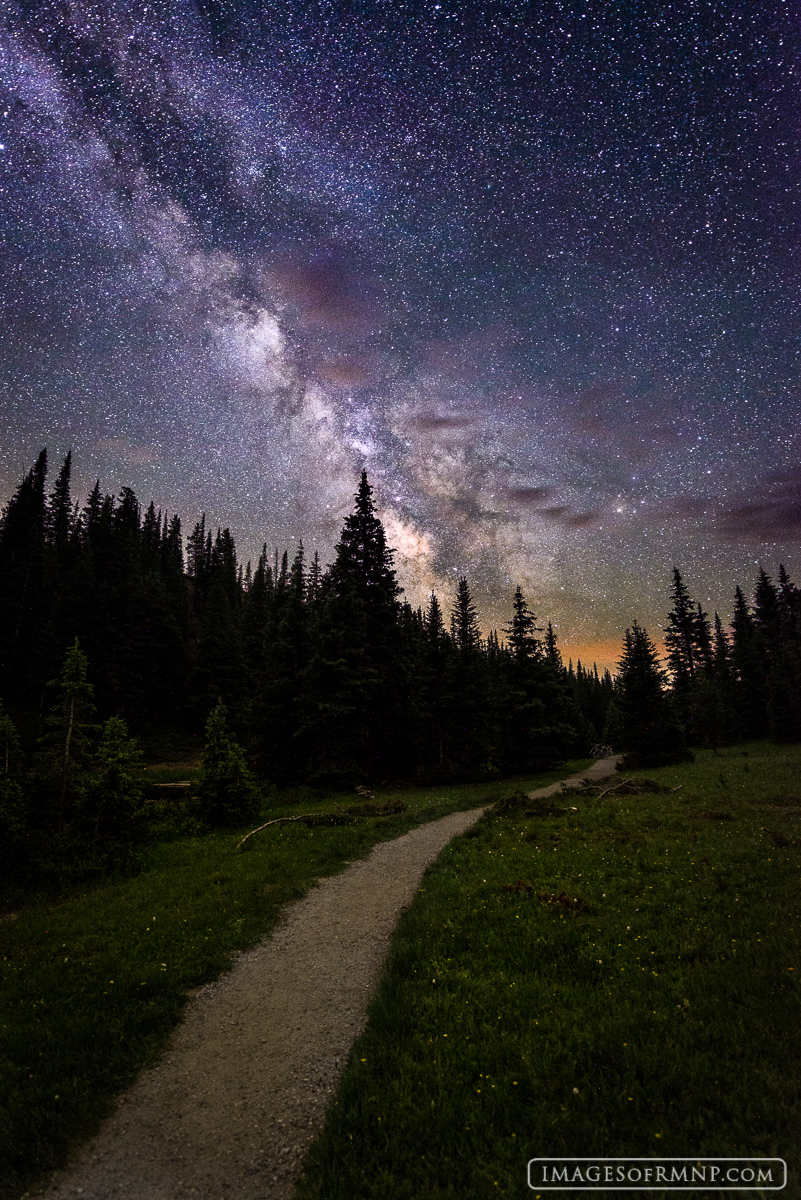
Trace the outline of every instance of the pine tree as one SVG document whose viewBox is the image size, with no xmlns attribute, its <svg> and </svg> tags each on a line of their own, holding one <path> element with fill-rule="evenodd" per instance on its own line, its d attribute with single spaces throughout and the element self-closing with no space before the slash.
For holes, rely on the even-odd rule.
<svg viewBox="0 0 801 1200">
<path fill-rule="evenodd" d="M 455 655 L 455 648 L 445 628 L 440 604 L 436 595 L 432 590 L 421 624 L 422 643 L 415 682 L 411 690 L 416 706 L 418 722 L 417 744 L 419 748 L 419 766 L 422 773 L 429 778 L 445 779 L 453 776 L 454 768 L 450 753 L 448 709 L 448 681 L 453 675 L 451 661 Z"/>
<path fill-rule="evenodd" d="M 362 472 L 353 513 L 346 517 L 334 562 L 321 582 L 319 599 L 314 605 L 314 651 L 303 673 L 299 740 L 310 776 L 319 782 L 344 784 L 385 777 L 396 771 L 403 754 L 395 732 L 403 715 L 407 685 L 406 664 L 401 652 L 399 588 L 381 520 L 376 515 L 367 474 Z"/>
<path fill-rule="evenodd" d="M 626 753 L 624 761 L 626 766 L 657 766 L 690 758 L 686 746 L 685 734 L 665 687 L 666 677 L 659 663 L 657 651 L 646 630 L 635 621 L 625 634 L 624 649 L 618 668 L 615 704 L 620 713 L 619 744 Z"/>
<path fill-rule="evenodd" d="M 519 586 L 514 593 L 512 622 L 506 627 L 509 655 L 506 693 L 500 706 L 503 711 L 504 753 L 504 770 L 517 773 L 549 766 L 578 749 L 580 741 L 588 741 L 583 731 L 584 724 L 562 664 L 553 629 L 549 622 L 545 649 L 535 634 L 542 632 Z"/>
<path fill-rule="evenodd" d="M 194 598 L 197 644 L 192 688 L 195 711 L 207 710 L 219 695 L 236 714 L 238 723 L 244 718 L 246 669 L 243 651 L 243 597 L 239 583 L 235 543 L 229 529 L 218 529 L 214 541 L 208 533 L 206 540 L 205 561 Z"/>
<path fill-rule="evenodd" d="M 315 552 L 309 572 L 308 587 L 308 597 L 311 602 L 316 601 L 319 596 L 322 576 L 322 570 L 320 565 L 318 551 Z"/>
<path fill-rule="evenodd" d="M 695 677 L 697 661 L 697 625 L 694 602 L 691 598 L 678 569 L 674 566 L 672 595 L 673 607 L 669 614 L 664 640 L 668 652 L 667 659 L 673 678 L 674 689 L 680 705 L 686 704 L 691 685 Z"/>
<path fill-rule="evenodd" d="M 97 730 L 94 722 L 93 687 L 87 680 L 88 662 L 76 639 L 66 655 L 60 677 L 49 682 L 47 686 L 56 690 L 56 698 L 45 721 L 49 731 L 40 741 L 41 750 L 38 756 L 38 775 L 51 789 L 55 804 L 59 832 L 63 830 L 67 818 L 83 796 L 88 778 L 88 761 L 92 746 L 91 735 Z"/>
<path fill-rule="evenodd" d="M 8 871 L 20 857 L 19 852 L 24 843 L 29 823 L 29 816 L 23 791 L 18 778 L 18 769 L 22 759 L 21 747 L 15 726 L 0 701 L 0 863 L 4 863 Z"/>
<path fill-rule="evenodd" d="M 354 512 L 346 518 L 338 545 L 335 562 L 331 567 L 326 580 L 329 591 L 337 595 L 352 595 L 367 603 L 369 613 L 383 609 L 395 616 L 397 612 L 397 598 L 402 590 L 398 585 L 393 565 L 393 551 L 387 547 L 384 528 L 376 514 L 372 498 L 373 490 L 368 481 L 366 470 L 362 472 L 356 497 Z"/>
<path fill-rule="evenodd" d="M 486 660 L 483 654 L 478 617 L 467 578 L 460 576 L 451 611 L 451 642 L 455 651 L 446 659 L 448 672 L 445 682 L 446 704 L 446 744 L 449 749 L 449 756 L 461 777 L 470 778 L 496 774 L 499 769 L 499 750 L 492 735 L 494 731 L 488 707 Z"/>
<path fill-rule="evenodd" d="M 458 581 L 456 598 L 452 608 L 451 619 L 452 636 L 455 643 L 462 655 L 470 655 L 478 652 L 481 641 L 477 613 L 466 577 L 462 576 Z"/>
<path fill-rule="evenodd" d="M 563 670 L 563 664 L 557 641 L 557 637 L 553 629 L 552 623 L 549 621 L 547 625 L 544 653 L 547 660 L 555 670 L 559 672 Z"/>
<path fill-rule="evenodd" d="M 783 565 L 780 569 L 780 580 L 778 588 L 761 568 L 755 592 L 753 619 L 757 639 L 763 653 L 767 679 L 767 713 L 771 737 L 780 742 L 801 741 L 801 645 L 799 641 L 797 618 L 798 599 Z"/>
<path fill-rule="evenodd" d="M 530 610 L 519 585 L 515 591 L 513 599 L 513 614 L 511 623 L 505 630 L 508 644 L 513 658 L 518 663 L 540 658 L 543 654 L 542 645 L 535 635 L 543 630 L 537 626 L 535 616 Z"/>
<path fill-rule="evenodd" d="M 0 523 L 0 677 L 5 695 L 19 695 L 41 683 L 41 679 L 36 677 L 36 667 L 40 660 L 43 626 L 49 611 L 49 592 L 46 585 L 45 530 L 46 513 L 45 484 L 47 469 L 47 452 L 43 449 L 35 464 L 27 474 L 4 511 Z"/>
<path fill-rule="evenodd" d="M 91 760 L 91 774 L 85 790 L 85 798 L 81 807 L 83 819 L 93 842 L 100 840 L 110 843 L 129 843 L 139 837 L 142 831 L 141 821 L 143 794 L 140 771 L 141 755 L 136 739 L 130 737 L 126 723 L 121 717 L 113 716 L 104 723 L 99 744 Z"/>
<path fill-rule="evenodd" d="M 290 569 L 285 553 L 279 576 L 279 585 L 273 600 L 270 624 L 270 634 L 265 646 L 263 669 L 255 687 L 254 718 L 251 742 L 256 751 L 260 768 L 274 781 L 284 785 L 302 777 L 303 767 L 298 737 L 302 683 L 309 659 L 309 608 L 306 602 L 305 556 L 301 541 Z M 255 578 L 260 580 L 264 570 L 261 560 Z"/>
<path fill-rule="evenodd" d="M 70 541 L 72 530 L 72 505 L 70 491 L 72 454 L 70 450 L 66 457 L 47 504 L 46 525 L 48 539 L 62 558 Z"/>
<path fill-rule="evenodd" d="M 227 708 L 220 699 L 206 722 L 205 738 L 198 790 L 198 799 L 201 815 L 214 826 L 236 826 L 252 819 L 258 809 L 258 795 L 255 782 L 246 762 L 244 752 L 232 736 L 227 723 Z"/>
<path fill-rule="evenodd" d="M 678 569 L 674 567 L 673 604 L 665 634 L 665 642 L 673 684 L 673 700 L 689 742 L 694 745 L 718 746 L 721 732 L 719 705 L 713 668 L 713 654 L 712 633 L 708 615 L 700 604 L 691 598 Z"/>
<path fill-rule="evenodd" d="M 764 652 L 753 617 L 740 586 L 735 589 L 735 604 L 732 624 L 730 661 L 734 680 L 733 694 L 738 728 L 740 737 L 763 737 L 769 732 L 768 696 L 768 671 Z"/>
</svg>

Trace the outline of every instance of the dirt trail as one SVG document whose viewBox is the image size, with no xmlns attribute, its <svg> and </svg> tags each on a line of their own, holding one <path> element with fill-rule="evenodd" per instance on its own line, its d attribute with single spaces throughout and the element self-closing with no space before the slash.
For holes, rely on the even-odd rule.
<svg viewBox="0 0 801 1200">
<path fill-rule="evenodd" d="M 287 909 L 283 921 L 270 938 L 238 958 L 234 969 L 196 994 L 160 1063 L 140 1076 L 94 1140 L 81 1149 L 72 1167 L 56 1175 L 44 1195 L 50 1200 L 80 1197 L 84 1200 L 222 1200 L 282 1200 L 290 1195 L 305 1147 L 322 1125 L 325 1108 L 353 1041 L 364 1026 L 366 1007 L 399 915 L 412 900 L 425 868 L 454 837 L 473 825 L 484 809 L 448 815 L 374 848 L 368 857 L 327 879 Z"/>
<path fill-rule="evenodd" d="M 448 815 L 374 848 L 368 857 L 327 879 L 288 909 L 272 936 L 239 958 L 231 971 L 200 991 L 192 1000 L 160 1063 L 142 1074 L 92 1141 L 79 1151 L 71 1167 L 54 1175 L 41 1200 L 190 1200 L 289 1200 L 305 1148 L 322 1126 L 325 1109 L 353 1041 L 365 1025 L 367 1003 L 375 985 L 398 917 L 413 897 L 425 869 L 453 837 L 471 827 L 485 809 Z M 616 759 L 606 759 L 570 781 L 612 773 Z M 558 783 L 531 795 L 546 795 L 561 789 Z"/>
<path fill-rule="evenodd" d="M 534 799 L 544 798 L 560 792 L 563 784 L 574 785 L 586 780 L 596 782 L 603 778 L 613 775 L 620 760 L 621 755 L 613 755 L 596 761 L 587 769 L 566 779 L 528 793 L 529 798 Z"/>
</svg>

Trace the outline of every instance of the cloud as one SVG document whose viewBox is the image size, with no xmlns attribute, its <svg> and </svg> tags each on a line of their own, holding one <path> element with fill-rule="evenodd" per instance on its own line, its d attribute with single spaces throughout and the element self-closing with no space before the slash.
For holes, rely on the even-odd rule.
<svg viewBox="0 0 801 1200">
<path fill-rule="evenodd" d="M 457 434 L 463 431 L 472 429 L 477 423 L 479 419 L 476 415 L 452 416 L 444 416 L 431 413 L 421 413 L 408 420 L 407 427 L 415 433 L 440 435 Z"/>
<path fill-rule="evenodd" d="M 555 494 L 549 487 L 519 487 L 506 489 L 506 495 L 511 502 L 522 507 L 529 507 L 541 512 L 541 504 L 551 498 Z"/>
<path fill-rule="evenodd" d="M 317 372 L 322 381 L 334 387 L 346 390 L 356 389 L 375 378 L 377 371 L 367 362 L 348 357 L 338 357 L 322 361 L 317 368 Z"/>
<path fill-rule="evenodd" d="M 750 493 L 718 516 L 716 523 L 716 534 L 724 540 L 744 540 L 774 543 L 778 541 L 801 541 L 801 467 L 794 470 L 776 474 L 755 487 Z"/>
<path fill-rule="evenodd" d="M 565 503 L 547 503 L 557 497 L 553 489 L 542 486 L 531 487 L 515 487 L 504 489 L 504 494 L 508 501 L 514 506 L 551 523 L 558 524 L 566 528 L 582 528 L 594 523 L 598 516 L 597 511 L 591 510 L 580 512 Z"/>
<path fill-rule="evenodd" d="M 375 293 L 375 284 L 357 275 L 332 256 L 308 262 L 292 260 L 277 264 L 268 270 L 265 277 L 279 299 L 295 313 L 303 326 L 320 328 L 333 333 L 365 334 L 375 329 L 380 309 L 380 299 Z"/>
<path fill-rule="evenodd" d="M 565 518 L 563 523 L 568 527 L 573 528 L 582 528 L 596 523 L 600 515 L 598 511 L 594 510 L 590 510 L 583 512 L 577 512 L 571 513 Z"/>
</svg>

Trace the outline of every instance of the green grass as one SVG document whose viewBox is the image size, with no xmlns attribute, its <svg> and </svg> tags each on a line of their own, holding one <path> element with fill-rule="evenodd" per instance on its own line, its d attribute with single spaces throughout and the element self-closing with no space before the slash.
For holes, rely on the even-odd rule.
<svg viewBox="0 0 801 1200">
<path fill-rule="evenodd" d="M 167 839 L 148 848 L 140 874 L 32 894 L 17 889 L 1 898 L 0 948 L 0 1198 L 17 1197 L 39 1177 L 63 1163 L 71 1146 L 95 1130 L 115 1096 L 158 1051 L 183 1010 L 189 992 L 228 969 L 233 957 L 267 934 L 285 903 L 303 894 L 315 878 L 333 873 L 383 839 L 394 838 L 420 822 L 496 800 L 510 785 L 485 784 L 379 793 L 377 800 L 404 799 L 409 812 L 347 826 L 307 828 L 300 823 L 273 827 L 255 836 L 241 854 L 234 849 L 245 830 Z M 289 795 L 290 807 L 276 803 L 265 817 L 335 811 L 334 799 L 311 799 Z M 167 831 L 170 799 L 159 805 L 159 823 Z M 556 772 L 521 783 L 530 788 L 563 775 Z M 359 797 L 336 797 L 345 806 Z"/>
<path fill-rule="evenodd" d="M 493 813 L 449 846 L 427 873 L 415 901 L 402 920 L 364 1033 L 354 1048 L 323 1132 L 308 1154 L 298 1200 L 421 1200 L 537 1196 L 527 1188 L 526 1162 L 538 1156 L 780 1156 L 789 1162 L 787 1197 L 801 1194 L 801 748 L 756 743 L 720 753 L 699 752 L 696 763 L 646 773 L 682 790 L 669 795 L 556 801 L 578 808 L 559 817 L 505 818 Z M 580 914 L 538 896 L 564 892 L 588 905 Z M 519 881 L 533 885 L 533 892 L 503 889 Z"/>
</svg>

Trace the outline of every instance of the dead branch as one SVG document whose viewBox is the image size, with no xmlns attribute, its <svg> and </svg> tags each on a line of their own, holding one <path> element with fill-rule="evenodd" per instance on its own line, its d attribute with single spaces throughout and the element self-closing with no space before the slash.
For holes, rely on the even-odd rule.
<svg viewBox="0 0 801 1200">
<path fill-rule="evenodd" d="M 303 814 L 303 815 L 292 817 L 285 817 L 274 819 L 249 832 L 240 842 L 235 849 L 239 850 L 247 840 L 255 834 L 275 824 L 293 822 L 305 820 L 318 814 Z"/>
</svg>

